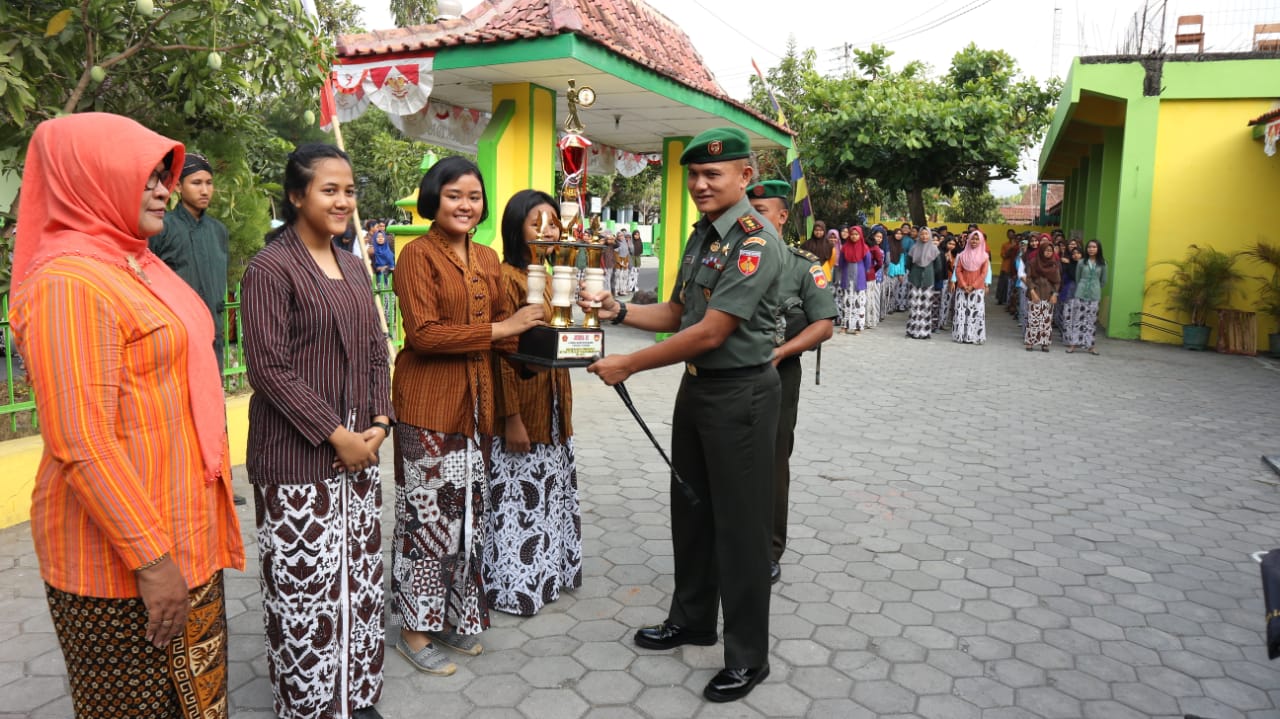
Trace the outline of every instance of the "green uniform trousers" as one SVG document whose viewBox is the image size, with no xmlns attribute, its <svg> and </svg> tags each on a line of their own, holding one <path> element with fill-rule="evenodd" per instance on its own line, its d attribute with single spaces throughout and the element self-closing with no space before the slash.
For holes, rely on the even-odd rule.
<svg viewBox="0 0 1280 719">
<path fill-rule="evenodd" d="M 695 631 L 716 632 L 718 604 L 723 603 L 725 667 L 754 668 L 767 664 L 769 633 L 768 625 L 771 588 L 769 577 L 770 545 L 773 504 L 774 443 L 777 426 L 780 387 L 778 374 L 770 364 L 751 376 L 713 378 L 684 375 L 675 403 L 671 445 L 673 466 L 700 499 L 695 507 L 673 483 L 671 494 L 675 586 L 669 620 Z"/>
<path fill-rule="evenodd" d="M 790 476 L 789 462 L 794 446 L 794 431 L 797 421 L 802 373 L 800 358 L 796 356 L 783 359 L 777 366 L 781 387 L 780 407 L 776 438 L 774 469 L 774 481 L 772 556 L 773 561 L 779 561 L 786 548 Z"/>
</svg>

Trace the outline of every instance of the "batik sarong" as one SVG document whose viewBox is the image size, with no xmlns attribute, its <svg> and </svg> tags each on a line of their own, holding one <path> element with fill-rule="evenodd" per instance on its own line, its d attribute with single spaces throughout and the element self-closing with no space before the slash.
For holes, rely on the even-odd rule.
<svg viewBox="0 0 1280 719">
<path fill-rule="evenodd" d="M 908 301 L 908 318 L 906 326 L 906 335 L 913 338 L 929 338 L 932 332 L 932 318 L 931 311 L 933 290 L 929 288 L 923 289 L 911 286 Z"/>
<path fill-rule="evenodd" d="M 453 628 L 460 634 L 475 635 L 489 627 L 488 609 L 483 593 L 481 562 L 483 557 L 488 496 L 487 487 L 491 439 L 480 435 L 474 437 L 437 432 L 399 422 L 395 432 L 396 494 L 396 521 L 392 551 L 392 615 L 411 631 L 430 632 Z"/>
<path fill-rule="evenodd" d="M 582 583 L 582 534 L 573 439 L 560 437 L 559 413 L 553 402 L 551 444 L 533 443 L 528 453 L 507 452 L 503 438 L 495 438 L 492 455 L 493 470 L 489 481 L 490 505 L 482 566 L 485 592 L 489 608 L 528 617 L 559 597 L 560 590 L 580 587 Z"/>
<path fill-rule="evenodd" d="M 1047 299 L 1029 304 L 1029 308 L 1024 337 L 1024 344 L 1034 347 L 1039 346 L 1050 346 L 1052 336 L 1052 305 Z"/>
<path fill-rule="evenodd" d="M 904 277 L 899 277 L 894 282 L 894 303 L 895 311 L 907 311 L 911 287 Z"/>
<path fill-rule="evenodd" d="M 850 288 L 844 289 L 836 288 L 836 294 L 837 310 L 840 311 L 840 329 L 850 331 L 867 330 L 867 290 Z"/>
<path fill-rule="evenodd" d="M 385 648 L 384 570 L 381 549 L 381 483 L 377 466 L 359 473 L 341 473 L 327 480 L 302 484 L 254 484 L 254 493 L 268 667 L 275 714 L 283 719 L 330 719 L 376 704 L 382 691 Z"/>
<path fill-rule="evenodd" d="M 1072 298 L 1064 315 L 1064 343 L 1070 346 L 1092 348 L 1095 344 L 1096 325 L 1099 306 L 1098 301 L 1086 301 L 1076 298 Z"/>
<path fill-rule="evenodd" d="M 981 289 L 973 290 L 957 290 L 955 296 L 954 322 L 952 332 L 952 338 L 955 342 L 966 343 L 983 344 L 986 340 L 985 303 L 985 290 Z"/>
<path fill-rule="evenodd" d="M 877 326 L 880 320 L 881 311 L 880 302 L 881 295 L 880 288 L 880 283 L 873 281 L 869 281 L 865 293 L 867 302 L 866 315 L 866 324 L 867 328 L 873 328 Z"/>
<path fill-rule="evenodd" d="M 227 631 L 222 571 L 218 571 L 209 581 L 189 591 L 190 608 L 184 630 L 165 647 L 157 647 L 145 639 L 149 616 L 142 598 L 101 598 L 76 595 L 46 585 L 46 593 L 55 632 L 61 645 L 70 686 L 75 716 L 110 719 L 224 719 L 228 716 L 227 693 Z"/>
</svg>

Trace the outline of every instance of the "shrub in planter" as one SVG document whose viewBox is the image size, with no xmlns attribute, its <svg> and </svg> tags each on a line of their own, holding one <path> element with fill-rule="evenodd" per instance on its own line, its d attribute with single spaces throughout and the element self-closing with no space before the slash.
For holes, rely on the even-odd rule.
<svg viewBox="0 0 1280 719">
<path fill-rule="evenodd" d="M 1238 290 L 1237 284 L 1248 277 L 1236 267 L 1242 253 L 1225 253 L 1214 248 L 1189 245 L 1186 258 L 1178 260 L 1168 260 L 1153 264 L 1152 267 L 1168 266 L 1174 269 L 1170 276 L 1149 282 L 1147 292 L 1163 287 L 1167 292 L 1164 307 L 1190 320 L 1184 327 L 1184 346 L 1201 350 L 1208 344 L 1209 334 L 1206 321 L 1209 311 L 1227 303 Z M 1205 328 L 1187 333 L 1186 327 Z"/>
</svg>

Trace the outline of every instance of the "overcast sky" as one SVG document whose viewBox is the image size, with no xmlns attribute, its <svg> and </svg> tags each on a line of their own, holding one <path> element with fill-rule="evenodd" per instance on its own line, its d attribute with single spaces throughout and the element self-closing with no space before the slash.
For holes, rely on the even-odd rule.
<svg viewBox="0 0 1280 719">
<path fill-rule="evenodd" d="M 844 65 L 846 43 L 862 49 L 877 41 L 894 52 L 889 65 L 896 68 L 917 58 L 931 65 L 936 73 L 945 72 L 955 52 L 971 41 L 985 49 L 1003 49 L 1014 57 L 1023 73 L 1043 80 L 1054 73 L 1064 78 L 1075 55 L 1116 54 L 1135 18 L 1148 5 L 1148 24 L 1158 29 L 1161 8 L 1167 4 L 1165 37 L 1172 38 L 1179 13 L 1205 14 L 1206 50 L 1248 50 L 1254 23 L 1280 22 L 1280 0 L 1096 0 L 854 0 L 847 2 L 824 0 L 647 0 L 648 4 L 682 27 L 726 91 L 735 98 L 746 98 L 753 57 L 765 72 L 784 55 L 789 36 L 794 36 L 800 48 L 815 47 L 821 72 L 838 72 Z M 386 0 L 363 0 L 366 27 L 393 27 Z M 1025 161 L 1021 182 L 1033 180 L 1037 151 Z M 1016 192 L 1016 183 L 1003 183 L 991 189 L 997 196 Z M 1060 22 L 1057 61 L 1053 63 L 1055 14 Z M 463 0 L 464 9 L 478 4 L 477 0 Z M 1152 30 L 1150 43 L 1159 38 L 1159 30 Z"/>
</svg>

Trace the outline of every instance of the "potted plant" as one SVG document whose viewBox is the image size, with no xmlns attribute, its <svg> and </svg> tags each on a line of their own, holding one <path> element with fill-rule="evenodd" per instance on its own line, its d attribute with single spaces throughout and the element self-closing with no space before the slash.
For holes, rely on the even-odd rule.
<svg viewBox="0 0 1280 719">
<path fill-rule="evenodd" d="M 1271 268 L 1272 272 L 1271 278 L 1262 288 L 1258 310 L 1272 318 L 1280 328 L 1280 245 L 1259 242 L 1244 252 L 1245 255 Z M 1268 334 L 1270 355 L 1280 358 L 1280 329 Z"/>
<path fill-rule="evenodd" d="M 1173 273 L 1167 277 L 1152 281 L 1147 288 L 1147 292 L 1159 288 L 1167 289 L 1164 307 L 1189 317 L 1190 322 L 1182 327 L 1183 347 L 1203 351 L 1208 345 L 1211 329 L 1205 324 L 1209 311 L 1227 302 L 1237 289 L 1236 284 L 1247 277 L 1235 267 L 1241 253 L 1226 253 L 1213 248 L 1190 245 L 1186 257 L 1180 260 L 1171 260 L 1155 263 L 1151 267 L 1168 266 L 1173 268 Z"/>
</svg>

